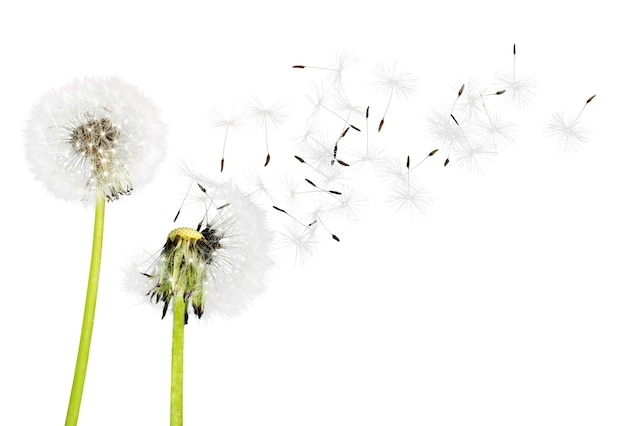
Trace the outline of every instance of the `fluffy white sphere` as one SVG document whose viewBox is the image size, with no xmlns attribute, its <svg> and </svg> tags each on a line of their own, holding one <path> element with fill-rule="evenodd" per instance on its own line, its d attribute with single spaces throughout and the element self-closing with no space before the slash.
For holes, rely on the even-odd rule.
<svg viewBox="0 0 626 426">
<path fill-rule="evenodd" d="M 65 200 L 92 203 L 97 193 L 102 193 L 110 201 L 141 187 L 151 179 L 164 154 L 164 143 L 166 128 L 155 105 L 138 88 L 116 77 L 75 79 L 70 84 L 45 94 L 33 109 L 25 131 L 27 159 L 34 174 L 55 196 Z"/>
</svg>

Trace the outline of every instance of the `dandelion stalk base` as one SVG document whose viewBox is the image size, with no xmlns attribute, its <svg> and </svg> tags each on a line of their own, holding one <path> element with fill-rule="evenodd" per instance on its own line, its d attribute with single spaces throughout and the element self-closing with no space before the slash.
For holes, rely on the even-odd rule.
<svg viewBox="0 0 626 426">
<path fill-rule="evenodd" d="M 104 226 L 105 199 L 103 194 L 96 195 L 96 204 L 91 261 L 80 340 L 74 376 L 65 424 L 67 426 L 75 426 L 77 425 L 85 380 L 90 348 L 95 312 L 102 252 L 102 246 Z"/>
</svg>

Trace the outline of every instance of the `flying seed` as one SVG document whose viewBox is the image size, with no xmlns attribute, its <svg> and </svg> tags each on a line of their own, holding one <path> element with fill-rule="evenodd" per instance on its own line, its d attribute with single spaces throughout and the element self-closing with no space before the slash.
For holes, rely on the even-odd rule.
<svg viewBox="0 0 626 426">
<path fill-rule="evenodd" d="M 264 166 L 265 167 L 267 166 L 270 161 L 270 155 L 268 152 Z"/>
<path fill-rule="evenodd" d="M 505 90 L 500 90 L 496 92 L 495 91 L 495 95 L 501 95 L 505 93 L 507 91 Z"/>
<path fill-rule="evenodd" d="M 459 126 L 459 124 L 457 120 L 452 113 L 451 115 L 450 113 L 451 118 L 453 119 L 457 126 Z"/>
<path fill-rule="evenodd" d="M 436 149 L 432 151 L 428 154 L 428 156 L 432 156 L 433 155 L 437 152 L 438 152 L 438 149 Z"/>
<path fill-rule="evenodd" d="M 351 166 L 349 164 L 341 160 L 337 160 L 338 163 L 343 166 L 347 167 Z"/>
<path fill-rule="evenodd" d="M 383 126 L 384 122 L 384 118 L 382 119 L 381 120 L 378 128 L 378 132 L 380 132 Z"/>
<path fill-rule="evenodd" d="M 462 85 L 458 92 L 458 96 L 459 98 L 462 94 L 464 90 L 464 86 L 465 86 L 463 83 Z"/>
<path fill-rule="evenodd" d="M 596 96 L 595 94 L 589 98 L 586 103 L 588 103 L 592 101 Z"/>
<path fill-rule="evenodd" d="M 224 166 L 224 157 L 223 159 L 222 157 L 221 162 L 220 172 L 223 172 Z"/>
<path fill-rule="evenodd" d="M 305 161 L 300 157 L 296 155 L 293 156 L 301 163 L 305 163 Z"/>
<path fill-rule="evenodd" d="M 410 156 L 407 156 L 407 160 L 406 164 L 407 170 L 410 166 Z"/>
<path fill-rule="evenodd" d="M 303 65 L 295 65 L 293 66 L 292 67 L 292 68 L 303 69 L 306 67 Z"/>
<path fill-rule="evenodd" d="M 340 240 L 336 235 L 332 234 L 332 238 L 338 242 L 340 242 Z"/>
<path fill-rule="evenodd" d="M 216 210 L 220 210 L 230 205 L 231 205 L 231 203 L 227 203 L 223 205 L 216 208 Z"/>
<path fill-rule="evenodd" d="M 448 165 L 449 161 L 449 157 L 448 159 L 447 157 L 444 163 L 444 167 Z"/>
</svg>

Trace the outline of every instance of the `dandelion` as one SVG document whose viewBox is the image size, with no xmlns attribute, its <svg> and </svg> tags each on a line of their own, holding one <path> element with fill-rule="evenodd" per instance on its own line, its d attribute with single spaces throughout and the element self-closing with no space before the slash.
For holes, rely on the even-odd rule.
<svg viewBox="0 0 626 426">
<path fill-rule="evenodd" d="M 379 125 L 378 130 L 380 132 L 383 126 L 385 119 L 387 113 L 394 95 L 400 98 L 409 96 L 414 91 L 417 86 L 417 79 L 408 72 L 396 73 L 396 61 L 392 65 L 386 66 L 381 63 L 379 63 L 374 72 L 374 75 L 376 79 L 373 84 L 385 94 L 388 94 L 389 98 L 382 118 Z"/>
<path fill-rule="evenodd" d="M 83 321 L 74 377 L 65 425 L 77 425 L 86 374 L 97 296 L 104 226 L 105 200 L 112 201 L 129 194 L 134 188 L 143 186 L 152 176 L 162 157 L 165 128 L 153 103 L 136 88 L 115 77 L 79 79 L 61 88 L 45 94 L 33 109 L 25 131 L 27 158 L 36 177 L 55 195 L 65 200 L 95 204 L 95 218 L 91 261 Z"/>
<path fill-rule="evenodd" d="M 506 102 L 510 103 L 520 108 L 527 108 L 535 95 L 535 90 L 537 86 L 537 82 L 534 78 L 528 77 L 521 74 L 516 71 L 516 46 L 514 43 L 513 48 L 513 65 L 512 70 L 498 73 L 495 78 L 498 85 L 502 87 L 502 89 L 506 90 L 505 97 Z"/>
<path fill-rule="evenodd" d="M 146 263 L 130 269 L 127 281 L 129 288 L 136 291 L 145 299 L 163 305 L 160 309 L 162 319 L 171 311 L 173 315 L 170 417 L 170 425 L 182 426 L 183 386 L 183 367 L 184 327 L 192 314 L 199 318 L 207 318 L 215 316 L 231 317 L 239 314 L 248 308 L 254 298 L 258 297 L 265 289 L 264 278 L 273 263 L 269 253 L 270 236 L 265 219 L 265 213 L 238 188 L 230 182 L 216 183 L 201 175 L 191 175 L 195 186 L 189 197 L 202 214 L 191 216 L 189 227 L 178 227 L 170 232 L 156 259 L 149 259 Z"/>
<path fill-rule="evenodd" d="M 285 105 L 280 104 L 279 102 L 274 103 L 271 107 L 265 107 L 256 97 L 249 107 L 250 118 L 254 120 L 259 126 L 263 127 L 265 136 L 265 141 L 267 153 L 264 167 L 267 166 L 270 160 L 270 155 L 268 133 L 268 127 L 277 127 L 283 123 L 286 117 Z"/>
<path fill-rule="evenodd" d="M 151 179 L 164 154 L 165 127 L 154 104 L 137 88 L 115 77 L 103 78 L 83 78 L 44 95 L 33 109 L 25 131 L 26 153 L 32 172 L 55 196 L 65 200 L 92 204 L 98 195 L 102 195 L 109 201 L 116 200 L 122 195 L 128 195 L 133 189 L 141 187 Z"/>
</svg>

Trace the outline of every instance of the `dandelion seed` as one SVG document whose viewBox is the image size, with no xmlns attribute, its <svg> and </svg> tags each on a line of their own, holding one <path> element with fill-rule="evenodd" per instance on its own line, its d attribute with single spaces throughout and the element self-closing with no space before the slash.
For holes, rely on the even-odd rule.
<svg viewBox="0 0 626 426">
<path fill-rule="evenodd" d="M 417 79 L 408 72 L 396 73 L 396 62 L 392 62 L 394 63 L 386 67 L 380 62 L 374 72 L 375 79 L 374 84 L 381 91 L 389 96 L 388 102 L 379 125 L 378 130 L 380 132 L 382 128 L 393 97 L 395 95 L 400 98 L 407 97 L 417 88 Z"/>
<path fill-rule="evenodd" d="M 594 94 L 587 100 L 576 117 L 567 118 L 561 113 L 557 113 L 553 114 L 546 128 L 546 132 L 549 136 L 557 138 L 558 142 L 559 148 L 565 152 L 572 152 L 576 151 L 589 141 L 589 131 L 579 120 L 587 105 L 597 96 Z"/>
<path fill-rule="evenodd" d="M 256 97 L 253 102 L 249 106 L 250 116 L 258 125 L 263 127 L 265 136 L 265 141 L 267 153 L 264 166 L 265 168 L 267 166 L 270 160 L 270 154 L 268 134 L 268 127 L 270 126 L 276 128 L 280 126 L 284 121 L 286 117 L 286 106 L 277 102 L 270 107 L 265 107 Z"/>
<path fill-rule="evenodd" d="M 221 163 L 220 164 L 220 172 L 223 172 L 225 161 L 225 152 L 229 131 L 235 131 L 241 129 L 245 122 L 245 116 L 243 111 L 233 109 L 229 117 L 227 118 L 218 111 L 214 109 L 212 109 L 209 116 L 210 126 L 214 128 L 219 128 L 224 134 Z"/>
<path fill-rule="evenodd" d="M 531 102 L 535 95 L 535 90 L 537 86 L 537 83 L 535 79 L 525 76 L 516 72 L 516 47 L 514 43 L 513 48 L 513 66 L 511 71 L 503 72 L 498 73 L 495 78 L 498 85 L 502 86 L 506 89 L 505 96 L 505 101 L 514 105 L 520 108 L 527 108 Z"/>
<path fill-rule="evenodd" d="M 481 102 L 481 96 L 485 91 L 473 78 L 469 78 L 467 85 L 464 86 L 464 95 L 462 98 L 458 97 L 459 103 L 459 108 L 463 118 L 464 122 L 473 122 L 477 117 L 482 105 Z"/>
<path fill-rule="evenodd" d="M 340 52 L 336 57 L 334 62 L 327 67 L 302 65 L 295 65 L 291 68 L 298 69 L 314 69 L 330 72 L 330 78 L 331 84 L 338 90 L 343 92 L 344 89 L 342 73 L 346 70 L 345 69 L 357 63 L 357 61 L 354 56 L 346 52 Z"/>
<path fill-rule="evenodd" d="M 300 221 L 292 215 L 285 210 L 274 205 L 273 208 L 278 211 L 281 212 L 289 217 L 294 221 L 304 227 L 308 227 L 312 225 L 311 224 L 307 225 Z"/>
<path fill-rule="evenodd" d="M 562 113 L 554 113 L 547 125 L 546 132 L 548 136 L 556 138 L 558 142 L 559 149 L 567 153 L 576 151 L 583 147 L 589 140 L 589 130 L 579 121 L 573 117 L 566 118 Z"/>
<path fill-rule="evenodd" d="M 316 184 L 309 179 L 305 177 L 305 181 L 310 185 L 317 189 L 318 189 L 318 191 L 326 193 L 333 196 L 338 199 L 336 196 L 339 195 L 341 195 L 341 192 L 334 190 L 329 190 L 318 187 Z"/>
</svg>

